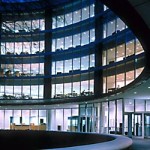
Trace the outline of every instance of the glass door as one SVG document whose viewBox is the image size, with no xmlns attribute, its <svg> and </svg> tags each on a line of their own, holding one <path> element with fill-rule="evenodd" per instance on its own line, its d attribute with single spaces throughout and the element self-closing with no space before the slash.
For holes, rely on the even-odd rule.
<svg viewBox="0 0 150 150">
<path fill-rule="evenodd" d="M 145 135 L 144 133 L 145 137 L 150 137 L 150 114 L 145 114 L 144 117 L 144 125 Z"/>
<path fill-rule="evenodd" d="M 142 136 L 142 114 L 134 114 L 134 136 Z"/>
<path fill-rule="evenodd" d="M 134 114 L 130 113 L 126 113 L 124 116 L 124 134 L 130 137 L 132 137 L 134 129 Z"/>
<path fill-rule="evenodd" d="M 130 136 L 128 137 L 137 136 L 139 137 L 142 136 L 142 114 L 140 113 L 141 114 L 127 113 L 124 115 L 124 134 Z"/>
</svg>

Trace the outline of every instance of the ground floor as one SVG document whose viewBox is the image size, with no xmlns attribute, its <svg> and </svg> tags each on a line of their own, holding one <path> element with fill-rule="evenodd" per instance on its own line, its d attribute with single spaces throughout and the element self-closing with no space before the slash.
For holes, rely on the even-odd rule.
<svg viewBox="0 0 150 150">
<path fill-rule="evenodd" d="M 110 101 L 107 100 L 102 102 L 88 103 L 64 105 L 60 105 L 48 107 L 39 106 L 38 109 L 34 107 L 28 109 L 23 107 L 18 109 L 11 107 L 13 109 L 1 107 L 0 114 L 0 129 L 27 130 L 49 130 L 58 131 L 56 130 L 62 131 L 85 132 L 93 132 L 111 134 L 118 134 L 127 135 L 130 137 L 134 136 L 139 137 L 150 137 L 150 100 L 138 99 L 118 99 Z"/>
</svg>

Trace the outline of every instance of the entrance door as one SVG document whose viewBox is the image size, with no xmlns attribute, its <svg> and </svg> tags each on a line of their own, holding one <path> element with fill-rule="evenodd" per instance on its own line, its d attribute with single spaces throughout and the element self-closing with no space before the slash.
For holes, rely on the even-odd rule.
<svg viewBox="0 0 150 150">
<path fill-rule="evenodd" d="M 90 131 L 91 127 L 91 120 L 90 119 L 92 118 L 88 117 L 80 117 L 80 132 L 90 132 L 91 130 Z"/>
<path fill-rule="evenodd" d="M 134 114 L 134 136 L 142 136 L 142 114 Z"/>
<path fill-rule="evenodd" d="M 145 114 L 144 117 L 144 127 L 145 135 L 144 133 L 145 137 L 150 137 L 150 114 Z"/>
<path fill-rule="evenodd" d="M 138 136 L 138 137 L 142 136 L 142 114 L 140 114 L 128 113 L 124 115 L 124 131 L 125 135 L 128 135 L 130 137 L 134 136 Z"/>
</svg>

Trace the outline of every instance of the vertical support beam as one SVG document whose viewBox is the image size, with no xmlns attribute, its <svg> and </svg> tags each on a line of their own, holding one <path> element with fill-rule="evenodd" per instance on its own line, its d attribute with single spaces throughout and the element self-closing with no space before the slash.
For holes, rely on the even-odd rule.
<svg viewBox="0 0 150 150">
<path fill-rule="evenodd" d="M 145 135 L 143 134 L 145 134 L 144 131 L 145 133 L 144 128 L 145 128 L 144 125 L 145 124 L 144 121 L 144 113 L 142 113 L 142 137 L 143 139 Z"/>
<path fill-rule="evenodd" d="M 102 72 L 103 74 L 102 70 L 96 70 L 94 73 L 94 93 L 96 97 L 99 97 L 100 95 L 103 91 L 103 76 Z M 99 44 L 95 45 L 95 67 L 99 67 L 102 66 L 102 44 Z M 95 21 L 95 39 L 97 40 L 102 38 L 103 34 L 103 30 L 102 19 L 101 20 L 98 16 Z M 99 14 L 103 9 L 103 5 L 101 4 L 99 0 L 96 0 L 95 3 L 95 15 Z"/>
<path fill-rule="evenodd" d="M 45 61 L 44 64 L 44 75 L 48 77 L 44 78 L 44 99 L 48 99 L 51 98 L 51 70 L 52 62 L 51 53 L 50 55 L 46 53 L 48 53 L 52 51 L 51 49 L 52 41 L 52 32 L 45 32 L 45 51 L 46 55 L 43 57 L 45 57 L 44 60 Z M 45 12 L 45 30 L 48 30 L 52 31 L 49 29 L 52 29 L 52 13 L 50 9 L 47 9 Z"/>
<path fill-rule="evenodd" d="M 130 137 L 131 139 L 132 135 L 132 113 L 129 113 L 128 116 L 128 137 Z"/>
</svg>

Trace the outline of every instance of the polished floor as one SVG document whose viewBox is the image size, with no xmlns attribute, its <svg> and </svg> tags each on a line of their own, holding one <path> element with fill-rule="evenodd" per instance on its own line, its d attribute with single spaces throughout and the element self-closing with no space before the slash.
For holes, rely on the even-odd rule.
<svg viewBox="0 0 150 150">
<path fill-rule="evenodd" d="M 146 139 L 136 138 L 134 137 L 132 138 L 133 142 L 131 149 L 132 150 L 150 150 L 150 139 Z"/>
</svg>

